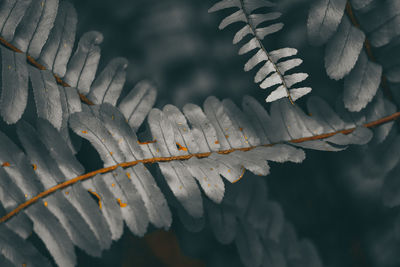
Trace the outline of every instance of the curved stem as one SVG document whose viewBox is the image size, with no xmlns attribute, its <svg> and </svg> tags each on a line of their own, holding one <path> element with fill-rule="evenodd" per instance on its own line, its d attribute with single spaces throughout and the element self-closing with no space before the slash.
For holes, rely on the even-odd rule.
<svg viewBox="0 0 400 267">
<path fill-rule="evenodd" d="M 75 184 L 78 182 L 90 179 L 98 174 L 102 174 L 110 172 L 120 167 L 124 168 L 131 167 L 140 163 L 144 164 L 149 163 L 168 162 L 178 160 L 187 160 L 193 157 L 202 158 L 209 157 L 212 153 L 227 154 L 237 151 L 249 151 L 258 147 L 268 147 L 283 143 L 285 142 L 281 142 L 277 143 L 267 144 L 243 148 L 238 148 L 213 152 L 198 153 L 179 156 L 165 157 L 161 157 L 145 159 L 122 163 L 93 171 L 71 179 L 56 185 L 42 192 L 21 204 L 7 214 L 0 218 L 0 223 L 4 223 L 26 208 L 53 193 Z M 356 128 L 352 128 L 328 133 L 296 139 L 293 139 L 286 142 L 293 143 L 299 143 L 316 140 L 321 140 L 335 135 L 340 133 L 343 134 L 348 134 L 353 132 Z M 363 125 L 365 127 L 370 128 L 381 125 L 388 122 L 393 121 L 400 117 L 400 112 L 397 112 L 390 115 Z M 7 165 L 2 166 L 7 168 Z"/>
<path fill-rule="evenodd" d="M 0 37 L 0 44 L 1 44 L 5 47 L 17 53 L 23 53 L 22 51 L 10 43 L 5 40 L 4 38 Z M 27 54 L 26 53 L 27 60 L 29 63 L 40 70 L 46 70 L 46 67 L 45 67 L 38 62 L 31 56 Z M 57 83 L 64 87 L 71 87 L 69 84 L 64 81 L 57 75 L 53 73 L 53 75 L 55 78 Z M 78 92 L 81 101 L 89 105 L 94 105 L 94 103 L 89 100 L 86 96 Z"/>
</svg>

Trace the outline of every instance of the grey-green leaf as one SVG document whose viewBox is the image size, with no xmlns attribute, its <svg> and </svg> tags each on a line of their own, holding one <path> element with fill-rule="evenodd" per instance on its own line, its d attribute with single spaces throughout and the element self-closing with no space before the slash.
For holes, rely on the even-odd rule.
<svg viewBox="0 0 400 267">
<path fill-rule="evenodd" d="M 83 34 L 79 41 L 78 46 L 74 54 L 70 60 L 68 64 L 67 71 L 63 80 L 71 86 L 76 87 L 83 95 L 88 93 L 93 80 L 94 80 L 100 58 L 100 49 L 98 45 L 103 41 L 103 36 L 101 33 L 94 31 Z"/>
<path fill-rule="evenodd" d="M 344 80 L 344 88 L 343 99 L 345 106 L 348 110 L 353 112 L 355 111 L 357 112 L 366 107 L 368 103 L 372 100 L 376 93 L 381 81 L 382 67 L 379 65 L 369 60 L 364 52 L 362 52 L 359 57 L 357 62 L 354 68 L 350 73 Z"/>
<path fill-rule="evenodd" d="M 126 76 L 126 69 L 128 65 L 128 61 L 124 58 L 116 58 L 111 60 L 102 72 L 97 76 L 92 85 L 89 93 L 87 97 L 95 104 L 108 103 L 115 105 L 118 99 L 124 85 Z"/>
<path fill-rule="evenodd" d="M 55 128 L 60 129 L 62 122 L 62 117 L 63 115 L 59 89 L 55 79 L 51 71 L 47 70 L 39 70 L 35 67 L 29 66 L 29 70 L 30 78 L 31 79 L 38 117 L 43 118 L 47 120 L 53 124 Z"/>
<path fill-rule="evenodd" d="M 27 53 L 34 58 L 38 58 L 43 47 L 53 26 L 56 17 L 58 6 L 58 0 L 32 0 L 32 2 L 27 10 L 27 11 L 21 22 L 18 26 L 12 43 L 18 48 L 23 51 Z"/>
<path fill-rule="evenodd" d="M 127 120 L 129 124 L 135 132 L 141 125 L 153 106 L 156 100 L 157 92 L 155 86 L 150 82 L 145 80 L 136 84 L 136 86 L 130 91 L 128 95 L 123 98 L 118 107 Z"/>
<path fill-rule="evenodd" d="M 38 61 L 54 73 L 61 77 L 65 75 L 67 63 L 70 58 L 74 44 L 77 21 L 77 16 L 76 11 L 72 4 L 66 1 L 62 1 L 59 5 L 57 16 L 52 30 L 50 33 L 49 37 L 40 54 Z"/>
<path fill-rule="evenodd" d="M 13 39 L 15 31 L 17 27 L 21 21 L 26 11 L 32 0 L 4 0 L 0 8 L 0 33 L 3 38 L 9 42 Z"/>
<path fill-rule="evenodd" d="M 308 37 L 310 41 L 313 45 L 321 45 L 328 41 L 329 38 L 334 34 L 337 29 L 342 18 L 345 10 L 346 0 L 318 0 L 313 3 L 310 10 L 308 15 L 307 28 Z"/>
<path fill-rule="evenodd" d="M 0 103 L 1 110 L 0 111 L 3 118 L 8 124 L 15 123 L 20 119 L 26 108 L 28 96 L 28 69 L 25 55 L 21 53 L 17 53 L 2 46 L 1 48 L 2 62 L 2 89 Z"/>
<path fill-rule="evenodd" d="M 347 17 L 343 17 L 341 24 L 339 26 L 338 30 L 326 47 L 325 60 L 325 65 L 326 71 L 329 77 L 336 80 L 342 79 L 346 75 L 352 70 L 355 65 L 361 51 L 365 38 L 365 34 L 359 29 L 352 25 Z"/>
</svg>

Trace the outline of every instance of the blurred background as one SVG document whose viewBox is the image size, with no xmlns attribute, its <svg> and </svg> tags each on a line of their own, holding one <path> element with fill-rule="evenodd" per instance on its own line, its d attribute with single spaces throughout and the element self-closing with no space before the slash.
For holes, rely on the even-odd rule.
<svg viewBox="0 0 400 267">
<path fill-rule="evenodd" d="M 230 98 L 239 105 L 244 95 L 252 95 L 263 103 L 267 93 L 253 83 L 254 72 L 245 73 L 242 67 L 250 56 L 237 56 L 238 46 L 232 45 L 232 38 L 239 27 L 232 26 L 222 31 L 218 30 L 219 21 L 231 11 L 208 15 L 207 10 L 214 4 L 215 0 L 103 0 L 73 0 L 78 13 L 78 37 L 88 30 L 96 30 L 104 33 L 100 71 L 111 58 L 119 56 L 126 57 L 130 63 L 127 73 L 127 83 L 125 90 L 131 89 L 135 83 L 144 78 L 153 80 L 158 86 L 157 108 L 169 103 L 180 107 L 189 102 L 201 105 L 208 96 L 214 95 L 221 99 Z M 314 242 L 326 266 L 351 267 L 374 267 L 374 255 L 370 250 L 371 234 L 384 226 L 388 212 L 381 207 L 379 191 L 379 178 L 371 177 L 370 188 L 361 188 L 362 175 L 358 173 L 361 158 L 369 148 L 351 147 L 347 152 L 323 152 L 307 151 L 307 159 L 301 164 L 271 164 L 271 173 L 265 180 L 269 189 L 269 197 L 282 205 L 287 220 L 293 223 L 300 238 L 306 237 Z M 199 233 L 189 233 L 183 228 L 178 218 L 174 218 L 172 229 L 168 232 L 152 230 L 143 238 L 134 237 L 126 228 L 125 235 L 98 259 L 89 258 L 85 253 L 79 253 L 79 266 L 208 266 L 210 262 L 220 262 L 219 266 L 231 266 L 227 261 L 241 267 L 234 245 L 222 246 L 216 241 L 208 227 Z M 311 47 L 307 42 L 306 27 L 308 10 L 312 0 L 282 0 L 276 2 L 283 14 L 284 30 L 266 38 L 264 45 L 270 50 L 285 47 L 293 47 L 299 50 L 299 57 L 305 61 L 298 69 L 311 75 L 303 84 L 313 87 L 312 94 L 321 96 L 331 103 L 341 94 L 343 81 L 335 82 L 329 79 L 325 73 L 323 62 L 324 48 Z M 299 105 L 304 105 L 304 100 L 300 100 Z"/>
</svg>

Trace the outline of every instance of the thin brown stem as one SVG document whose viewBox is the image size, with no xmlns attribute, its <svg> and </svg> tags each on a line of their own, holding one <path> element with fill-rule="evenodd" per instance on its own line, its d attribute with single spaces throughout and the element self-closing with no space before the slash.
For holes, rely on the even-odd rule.
<svg viewBox="0 0 400 267">
<path fill-rule="evenodd" d="M 23 53 L 23 52 L 12 44 L 6 41 L 4 38 L 0 37 L 0 44 L 9 49 L 17 53 Z M 46 67 L 41 64 L 35 60 L 31 55 L 26 54 L 27 60 L 31 65 L 39 69 L 40 70 L 46 70 Z M 55 78 L 57 83 L 64 87 L 71 87 L 69 84 L 64 81 L 57 75 L 53 73 L 53 75 Z M 78 92 L 81 101 L 89 105 L 94 105 L 94 103 L 89 100 L 86 96 Z"/>
<path fill-rule="evenodd" d="M 146 164 L 149 163 L 168 162 L 178 160 L 187 160 L 193 157 L 202 158 L 209 157 L 212 153 L 227 154 L 237 151 L 249 151 L 257 147 L 263 146 L 268 147 L 276 145 L 277 143 L 267 144 L 257 146 L 253 146 L 245 148 L 238 148 L 214 152 L 198 153 L 178 156 L 166 157 L 161 157 L 145 159 L 122 163 L 93 171 L 71 179 L 56 185 L 42 192 L 21 204 L 13 210 L 0 218 L 0 223 L 5 222 L 26 208 L 53 193 L 68 187 L 82 181 L 92 178 L 98 174 L 102 174 L 110 172 L 120 167 L 124 168 L 131 167 L 140 163 Z M 308 141 L 319 140 L 333 136 L 340 133 L 343 134 L 348 134 L 353 132 L 356 128 L 351 128 L 349 129 L 344 129 L 339 131 L 312 136 L 289 140 L 288 143 L 300 143 Z M 393 121 L 400 117 L 400 112 L 397 112 L 375 121 L 364 124 L 363 126 L 369 128 L 375 127 L 388 122 Z M 2 167 L 10 166 L 7 164 Z"/>
</svg>

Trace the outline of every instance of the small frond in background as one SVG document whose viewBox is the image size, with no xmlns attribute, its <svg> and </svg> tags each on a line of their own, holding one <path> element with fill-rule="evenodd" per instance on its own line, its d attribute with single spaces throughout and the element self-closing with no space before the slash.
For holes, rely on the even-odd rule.
<svg viewBox="0 0 400 267">
<path fill-rule="evenodd" d="M 294 85 L 301 82 L 307 78 L 309 74 L 303 73 L 299 73 L 287 74 L 287 72 L 300 65 L 303 61 L 298 58 L 292 58 L 297 54 L 297 50 L 293 48 L 284 48 L 272 51 L 267 50 L 262 41 L 267 36 L 283 29 L 283 23 L 275 22 L 281 15 L 281 13 L 270 11 L 275 5 L 273 2 L 261 0 L 256 1 L 248 0 L 224 0 L 217 3 L 209 9 L 209 12 L 215 12 L 223 9 L 234 8 L 238 10 L 227 17 L 220 23 L 219 29 L 223 29 L 228 26 L 235 23 L 241 23 L 245 25 L 235 34 L 233 41 L 234 44 L 240 43 L 242 40 L 246 40 L 239 50 L 239 55 L 247 54 L 255 51 L 245 65 L 244 70 L 249 71 L 259 65 L 261 66 L 258 70 L 254 78 L 254 82 L 259 84 L 262 89 L 273 89 L 266 99 L 267 102 L 272 102 L 278 99 L 286 97 L 292 102 L 307 94 L 311 91 L 310 87 L 293 88 Z M 250 39 L 246 38 L 250 34 Z"/>
</svg>

